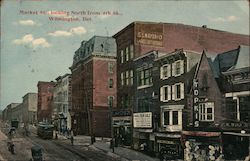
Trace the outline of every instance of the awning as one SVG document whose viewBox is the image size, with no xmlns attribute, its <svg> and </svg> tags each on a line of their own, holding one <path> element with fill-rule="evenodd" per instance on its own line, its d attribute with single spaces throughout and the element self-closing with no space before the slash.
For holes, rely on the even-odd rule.
<svg viewBox="0 0 250 161">
<path fill-rule="evenodd" d="M 241 136 L 250 137 L 250 134 L 239 133 L 233 132 L 223 132 L 223 134 L 230 135 Z"/>
<path fill-rule="evenodd" d="M 196 131 L 182 131 L 182 133 L 183 135 L 196 136 L 211 137 L 220 136 L 221 134 L 221 132 L 210 132 Z"/>
<path fill-rule="evenodd" d="M 160 137 L 174 138 L 179 138 L 182 136 L 179 134 L 173 134 L 159 133 L 155 133 L 155 136 Z"/>
</svg>

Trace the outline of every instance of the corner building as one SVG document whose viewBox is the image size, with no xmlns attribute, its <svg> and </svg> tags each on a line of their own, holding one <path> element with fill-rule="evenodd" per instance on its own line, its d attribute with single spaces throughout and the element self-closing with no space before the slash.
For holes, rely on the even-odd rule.
<svg viewBox="0 0 250 161">
<path fill-rule="evenodd" d="M 120 115 L 116 118 L 116 122 L 126 122 L 126 124 L 119 124 L 119 126 L 114 126 L 115 135 L 119 135 L 119 133 L 130 133 L 132 126 L 132 115 L 134 108 L 133 102 L 136 100 L 134 92 L 134 88 L 136 88 L 134 81 L 138 81 L 134 79 L 135 72 L 133 74 L 134 64 L 134 59 L 151 51 L 152 50 L 163 52 L 170 53 L 176 49 L 182 48 L 186 50 L 195 51 L 201 54 L 204 48 L 205 50 L 212 54 L 224 52 L 233 48 L 237 48 L 239 44 L 248 45 L 249 43 L 249 36 L 211 29 L 204 26 L 202 27 L 197 27 L 183 24 L 165 23 L 143 22 L 133 22 L 121 30 L 113 36 L 115 38 L 117 46 L 117 109 L 122 112 L 120 113 L 116 111 Z M 132 136 L 121 139 L 123 140 L 127 138 L 131 140 Z M 131 119 L 124 120 L 122 119 L 130 117 Z"/>
<path fill-rule="evenodd" d="M 112 107 L 115 108 L 116 106 L 116 46 L 115 41 L 112 37 L 93 36 L 90 40 L 86 41 L 82 41 L 80 48 L 76 51 L 74 57 L 73 64 L 70 68 L 72 73 L 72 109 L 71 113 L 72 117 L 72 128 L 75 134 L 86 134 L 98 136 L 110 137 L 111 132 L 110 119 L 110 108 L 108 103 L 112 98 L 113 102 Z"/>
</svg>

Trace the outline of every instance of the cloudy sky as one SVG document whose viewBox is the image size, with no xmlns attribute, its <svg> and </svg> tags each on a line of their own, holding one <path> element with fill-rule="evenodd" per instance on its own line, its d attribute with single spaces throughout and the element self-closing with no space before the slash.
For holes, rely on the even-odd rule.
<svg viewBox="0 0 250 161">
<path fill-rule="evenodd" d="M 2 0 L 1 9 L 1 67 L 0 88 L 1 92 L 0 99 L 0 109 L 4 109 L 9 104 L 13 102 L 22 102 L 22 97 L 29 92 L 37 92 L 37 83 L 39 80 L 44 81 L 49 81 L 53 80 L 60 75 L 70 72 L 69 68 L 72 64 L 74 52 L 79 47 L 82 40 L 87 40 L 94 35 L 112 36 L 133 21 L 152 21 L 157 22 L 180 23 L 196 26 L 206 25 L 210 28 L 249 35 L 249 2 L 244 0 L 216 1 L 180 1 L 155 1 L 151 0 L 143 1 L 95 1 L 61 0 L 52 0 L 48 1 L 44 0 Z M 55 22 L 54 18 L 61 18 Z"/>
</svg>

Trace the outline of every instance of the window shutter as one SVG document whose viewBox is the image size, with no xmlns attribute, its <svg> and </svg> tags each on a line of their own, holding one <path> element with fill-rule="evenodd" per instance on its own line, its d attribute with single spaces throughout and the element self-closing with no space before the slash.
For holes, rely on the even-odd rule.
<svg viewBox="0 0 250 161">
<path fill-rule="evenodd" d="M 171 75 L 171 65 L 168 65 L 167 68 L 167 77 L 170 77 Z"/>
<path fill-rule="evenodd" d="M 160 90 L 160 101 L 163 101 L 164 93 L 163 94 L 164 90 L 164 87 L 161 87 Z"/>
<path fill-rule="evenodd" d="M 180 74 L 183 74 L 184 72 L 184 60 L 181 60 L 180 63 Z"/>
<path fill-rule="evenodd" d="M 180 85 L 181 99 L 184 99 L 184 93 L 185 95 L 184 91 L 185 93 L 184 87 L 184 83 L 181 83 Z"/>
<path fill-rule="evenodd" d="M 176 62 L 172 63 L 172 76 L 175 76 L 175 63 Z"/>
<path fill-rule="evenodd" d="M 172 86 L 172 100 L 175 100 L 176 90 L 175 86 L 176 87 L 177 86 L 173 85 Z"/>
<path fill-rule="evenodd" d="M 171 86 L 167 86 L 168 90 L 167 88 L 168 92 L 167 100 L 171 100 Z"/>
</svg>

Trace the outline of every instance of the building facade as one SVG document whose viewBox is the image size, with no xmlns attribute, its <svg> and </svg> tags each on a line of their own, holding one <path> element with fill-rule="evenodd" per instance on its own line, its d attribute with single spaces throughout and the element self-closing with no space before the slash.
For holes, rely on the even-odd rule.
<svg viewBox="0 0 250 161">
<path fill-rule="evenodd" d="M 82 42 L 80 47 L 75 53 L 74 57 L 73 64 L 70 68 L 72 73 L 72 122 L 73 120 L 72 128 L 76 134 L 88 134 L 98 136 L 110 136 L 111 132 L 110 123 L 111 116 L 110 107 L 108 104 L 112 99 L 112 103 L 111 107 L 115 109 L 116 107 L 116 46 L 114 38 L 109 37 L 93 36 L 90 40 Z"/>
<path fill-rule="evenodd" d="M 183 139 L 185 143 L 185 159 L 190 160 L 193 158 L 200 158 L 213 160 L 214 159 L 221 159 L 223 155 L 225 159 L 244 159 L 249 153 L 249 124 L 249 86 L 250 84 L 248 75 L 249 71 L 249 46 L 239 46 L 238 48 L 219 54 L 213 60 L 207 57 L 205 53 L 203 53 L 195 74 L 193 82 L 193 86 L 191 92 L 192 93 L 188 104 L 190 113 L 187 127 L 188 131 L 182 131 Z M 199 150 L 193 151 L 198 148 Z"/>
<path fill-rule="evenodd" d="M 39 81 L 37 85 L 38 89 L 37 108 L 37 118 L 38 122 L 46 122 L 51 123 L 52 121 L 52 106 L 53 92 L 53 88 L 55 84 L 54 82 L 47 82 Z"/>
<path fill-rule="evenodd" d="M 121 30 L 113 36 L 116 40 L 117 46 L 117 102 L 118 102 L 117 106 L 119 110 L 123 111 L 127 114 L 131 113 L 130 117 L 132 117 L 133 110 L 135 107 L 134 103 L 136 99 L 134 91 L 135 87 L 136 88 L 133 80 L 135 75 L 134 70 L 134 62 L 133 60 L 144 54 L 149 52 L 152 50 L 169 53 L 177 49 L 183 48 L 187 50 L 199 52 L 201 53 L 203 49 L 206 49 L 209 53 L 213 54 L 225 51 L 238 46 L 240 44 L 249 44 L 249 39 L 247 35 L 243 35 L 210 29 L 204 26 L 202 27 L 198 27 L 180 24 L 162 23 L 140 22 L 133 22 Z M 121 119 L 125 116 L 121 116 L 120 115 Z M 117 116 L 116 119 L 120 119 Z"/>
<path fill-rule="evenodd" d="M 68 128 L 70 131 L 71 127 L 71 118 L 70 114 L 71 104 L 71 75 L 69 74 L 65 74 L 65 75 L 57 77 L 56 80 L 55 85 L 53 89 L 53 112 L 52 117 L 53 121 L 56 126 L 58 131 L 63 132 L 65 132 Z"/>
<path fill-rule="evenodd" d="M 3 117 L 4 121 L 5 121 L 10 123 L 12 119 L 16 119 L 16 115 L 13 115 L 12 117 L 13 109 L 14 109 L 15 112 L 15 109 L 14 108 L 16 107 L 22 103 L 12 103 L 8 105 L 7 106 L 3 111 Z"/>
<path fill-rule="evenodd" d="M 29 124 L 36 124 L 37 122 L 37 101 L 38 103 L 37 99 L 38 99 L 37 93 L 27 93 L 27 94 L 23 96 L 23 103 L 22 101 L 23 107 L 23 122 Z"/>
</svg>

